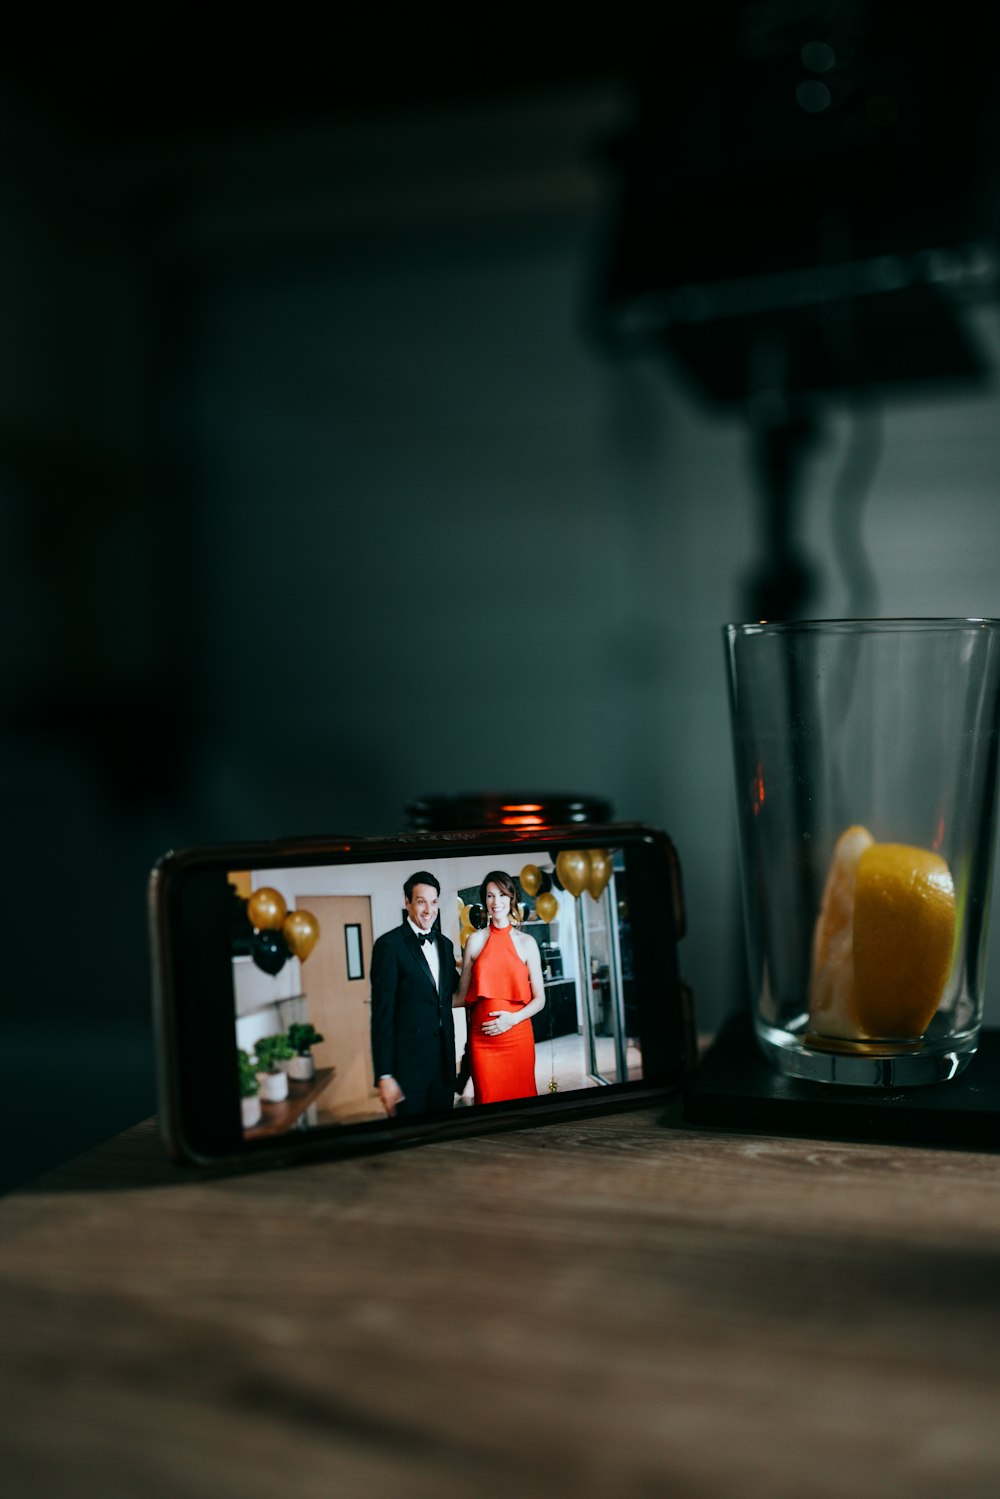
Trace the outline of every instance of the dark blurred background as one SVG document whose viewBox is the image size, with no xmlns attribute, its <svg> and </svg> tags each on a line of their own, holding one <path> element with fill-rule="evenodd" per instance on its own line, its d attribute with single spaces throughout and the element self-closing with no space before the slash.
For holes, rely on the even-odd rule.
<svg viewBox="0 0 1000 1499">
<path fill-rule="evenodd" d="M 531 6 L 452 12 L 375 5 L 352 17 L 286 3 L 262 22 L 173 1 L 8 19 L 0 62 L 0 553 L 4 994 L 2 1184 L 9 1184 L 154 1110 L 144 905 L 147 869 L 164 849 L 220 838 L 399 829 L 405 804 L 423 792 L 502 786 L 589 791 L 672 832 L 684 867 L 690 920 L 682 960 L 706 1029 L 739 999 L 741 946 L 720 624 L 731 617 L 1000 613 L 996 113 L 990 69 L 997 36 L 984 7 L 953 3 L 929 26 L 902 4 L 766 1 L 670 8 Z"/>
</svg>

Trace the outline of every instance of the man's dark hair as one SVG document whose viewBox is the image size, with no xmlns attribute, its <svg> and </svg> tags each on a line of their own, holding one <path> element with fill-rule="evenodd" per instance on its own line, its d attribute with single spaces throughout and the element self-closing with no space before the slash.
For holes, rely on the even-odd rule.
<svg viewBox="0 0 1000 1499">
<path fill-rule="evenodd" d="M 432 886 L 439 896 L 441 888 L 439 883 L 435 876 L 429 872 L 421 870 L 411 874 L 404 884 L 403 888 L 405 900 L 408 904 L 412 900 L 413 892 L 417 885 L 424 884 Z"/>
</svg>

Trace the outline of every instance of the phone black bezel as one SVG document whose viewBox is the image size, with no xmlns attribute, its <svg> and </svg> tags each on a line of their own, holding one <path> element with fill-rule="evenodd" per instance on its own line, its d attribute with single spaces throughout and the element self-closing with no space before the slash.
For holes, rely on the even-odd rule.
<svg viewBox="0 0 1000 1499">
<path fill-rule="evenodd" d="M 395 835 L 387 838 L 339 836 L 206 846 L 164 855 L 150 875 L 149 898 L 160 1129 L 170 1154 L 181 1163 L 235 1168 L 340 1155 L 617 1109 L 655 1100 L 677 1090 L 693 1063 L 695 1046 L 690 997 L 680 978 L 677 947 L 685 922 L 679 860 L 666 833 L 643 824 L 619 823 Z M 540 845 L 550 849 L 620 846 L 626 853 L 634 963 L 638 984 L 644 1077 L 639 1081 L 462 1110 L 417 1121 L 385 1120 L 247 1141 L 240 1128 L 229 947 L 217 937 L 225 925 L 222 903 L 228 891 L 219 871 L 435 858 L 481 853 L 485 860 Z"/>
</svg>

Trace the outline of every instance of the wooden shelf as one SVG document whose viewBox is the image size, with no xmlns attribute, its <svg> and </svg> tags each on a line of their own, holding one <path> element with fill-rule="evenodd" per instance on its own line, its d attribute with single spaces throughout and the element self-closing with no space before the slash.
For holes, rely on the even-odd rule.
<svg viewBox="0 0 1000 1499">
<path fill-rule="evenodd" d="M 335 1075 L 336 1067 L 316 1068 L 315 1076 L 309 1081 L 289 1080 L 289 1097 L 281 1102 L 262 1101 L 262 1118 L 259 1124 L 243 1132 L 246 1138 L 253 1139 L 286 1133 L 293 1127 L 312 1103 L 316 1101 Z"/>
</svg>

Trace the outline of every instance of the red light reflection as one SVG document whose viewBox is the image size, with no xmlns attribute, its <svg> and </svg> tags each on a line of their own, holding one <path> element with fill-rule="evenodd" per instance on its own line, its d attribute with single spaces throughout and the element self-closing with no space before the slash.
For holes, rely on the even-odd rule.
<svg viewBox="0 0 1000 1499">
<path fill-rule="evenodd" d="M 753 815 L 758 815 L 766 799 L 765 786 L 762 765 L 758 763 L 754 779 L 752 783 Z"/>
</svg>

